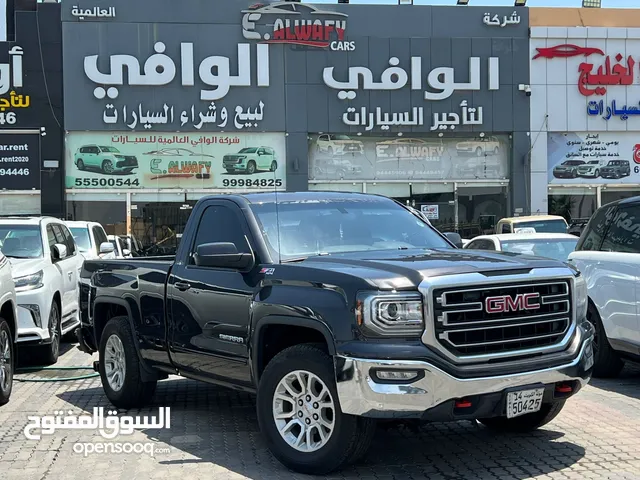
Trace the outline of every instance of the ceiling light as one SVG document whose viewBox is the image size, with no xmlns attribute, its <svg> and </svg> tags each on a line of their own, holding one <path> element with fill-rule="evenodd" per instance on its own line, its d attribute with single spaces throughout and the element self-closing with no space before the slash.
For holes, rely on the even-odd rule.
<svg viewBox="0 0 640 480">
<path fill-rule="evenodd" d="M 582 3 L 582 7 L 585 8 L 601 8 L 601 0 L 583 0 Z"/>
<path fill-rule="evenodd" d="M 514 6 L 518 7 L 522 7 L 526 6 L 526 0 L 515 0 Z"/>
<path fill-rule="evenodd" d="M 413 5 L 413 0 L 398 0 L 398 5 Z"/>
</svg>

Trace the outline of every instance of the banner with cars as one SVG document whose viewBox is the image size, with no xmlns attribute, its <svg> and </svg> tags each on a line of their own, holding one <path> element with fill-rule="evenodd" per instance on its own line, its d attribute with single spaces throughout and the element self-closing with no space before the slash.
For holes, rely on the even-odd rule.
<svg viewBox="0 0 640 480">
<path fill-rule="evenodd" d="M 474 137 L 442 138 L 435 136 L 369 137 L 340 134 L 323 134 L 310 135 L 309 140 L 309 176 L 311 180 L 401 180 L 414 179 L 429 180 L 452 179 L 498 179 L 508 177 L 508 164 L 510 145 L 508 136 L 488 135 Z"/>
<path fill-rule="evenodd" d="M 547 146 L 548 170 L 549 184 L 595 184 L 622 183 L 635 184 L 640 183 L 640 138 L 637 134 L 630 132 L 607 132 L 603 133 L 549 133 Z"/>
<path fill-rule="evenodd" d="M 284 190 L 286 177 L 285 136 L 279 133 L 186 134 L 182 133 L 154 133 L 68 132 L 66 136 L 66 188 L 90 189 L 172 188 L 237 190 Z"/>
</svg>

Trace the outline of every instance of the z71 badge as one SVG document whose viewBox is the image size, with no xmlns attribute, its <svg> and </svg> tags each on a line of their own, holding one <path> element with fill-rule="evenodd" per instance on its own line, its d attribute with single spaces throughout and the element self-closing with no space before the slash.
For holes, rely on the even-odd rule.
<svg viewBox="0 0 640 480">
<path fill-rule="evenodd" d="M 275 268 L 263 268 L 260 270 L 260 274 L 269 275 L 273 275 L 275 271 Z"/>
</svg>

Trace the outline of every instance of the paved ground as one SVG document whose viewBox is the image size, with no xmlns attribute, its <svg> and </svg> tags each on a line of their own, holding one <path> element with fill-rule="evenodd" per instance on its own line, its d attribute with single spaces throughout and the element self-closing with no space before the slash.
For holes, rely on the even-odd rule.
<svg viewBox="0 0 640 480">
<path fill-rule="evenodd" d="M 154 407 L 128 414 L 155 415 L 162 406 L 171 406 L 171 429 L 141 431 L 129 436 L 120 436 L 112 441 L 154 443 L 155 454 L 94 454 L 84 457 L 75 443 L 105 441 L 93 431 L 65 430 L 44 437 L 39 441 L 26 439 L 23 431 L 29 415 L 51 415 L 58 410 L 72 410 L 75 415 L 91 412 L 94 407 L 109 407 L 98 378 L 77 381 L 50 383 L 17 383 L 10 403 L 0 409 L 0 479 L 67 479 L 78 478 L 139 479 L 190 478 L 239 479 L 306 478 L 285 470 L 268 452 L 258 430 L 253 397 L 184 379 L 171 378 L 159 384 Z M 483 428 L 469 422 L 429 425 L 415 432 L 400 428 L 378 432 L 366 461 L 329 478 L 352 478 L 377 480 L 502 478 L 506 479 L 547 478 L 585 478 L 640 479 L 640 369 L 628 368 L 620 379 L 612 381 L 596 381 L 569 403 L 557 420 L 544 429 L 532 435 L 495 436 Z M 88 356 L 68 345 L 59 365 L 91 365 Z M 19 378 L 43 378 L 39 374 L 21 374 Z M 91 372 L 52 372 L 56 376 Z"/>
</svg>

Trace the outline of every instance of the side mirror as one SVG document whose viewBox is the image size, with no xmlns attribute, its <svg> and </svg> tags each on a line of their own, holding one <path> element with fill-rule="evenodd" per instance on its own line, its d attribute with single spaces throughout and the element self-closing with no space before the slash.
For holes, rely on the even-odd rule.
<svg viewBox="0 0 640 480">
<path fill-rule="evenodd" d="M 442 234 L 452 243 L 458 248 L 462 248 L 463 244 L 461 236 L 457 233 L 453 232 L 446 232 Z"/>
<path fill-rule="evenodd" d="M 193 256 L 195 264 L 199 266 L 218 268 L 231 268 L 246 271 L 253 267 L 254 261 L 252 254 L 248 253 L 239 253 L 235 244 L 228 242 L 219 242 L 215 243 L 209 243 L 198 245 Z"/>
<path fill-rule="evenodd" d="M 53 251 L 54 259 L 57 260 L 61 260 L 67 257 L 68 252 L 66 246 L 63 244 L 55 244 L 53 247 Z"/>
<path fill-rule="evenodd" d="M 127 249 L 123 249 L 122 253 L 124 257 L 129 257 L 131 255 L 131 251 Z"/>
<path fill-rule="evenodd" d="M 114 245 L 110 242 L 104 242 L 100 244 L 99 253 L 102 254 L 106 254 L 113 253 L 115 249 Z"/>
</svg>

